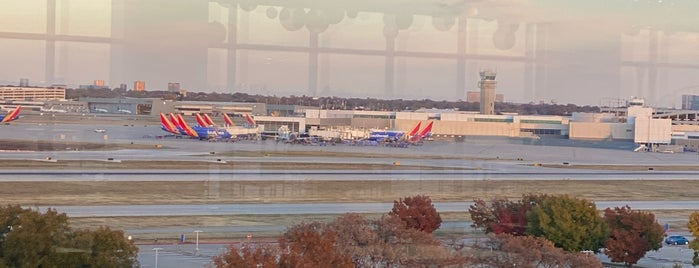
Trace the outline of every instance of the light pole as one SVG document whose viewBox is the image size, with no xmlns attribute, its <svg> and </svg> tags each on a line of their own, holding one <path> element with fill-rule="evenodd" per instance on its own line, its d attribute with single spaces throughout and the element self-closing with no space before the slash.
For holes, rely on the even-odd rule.
<svg viewBox="0 0 699 268">
<path fill-rule="evenodd" d="M 162 248 L 153 248 L 153 249 L 155 252 L 155 268 L 159 267 L 158 266 L 158 251 L 164 249 Z"/>
<path fill-rule="evenodd" d="M 196 241 L 195 256 L 199 256 L 199 233 L 204 231 L 198 230 L 193 231 L 196 233 Z"/>
</svg>

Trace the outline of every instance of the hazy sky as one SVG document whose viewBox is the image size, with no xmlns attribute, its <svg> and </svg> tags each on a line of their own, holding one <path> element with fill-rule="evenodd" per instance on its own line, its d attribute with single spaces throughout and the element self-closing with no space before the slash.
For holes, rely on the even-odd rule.
<svg viewBox="0 0 699 268">
<path fill-rule="evenodd" d="M 452 100 L 465 99 L 465 92 L 477 90 L 478 69 L 498 70 L 498 93 L 504 94 L 507 102 L 547 102 L 604 105 L 639 95 L 655 106 L 679 106 L 681 94 L 699 94 L 699 19 L 694 13 L 699 4 L 689 0 L 576 0 L 443 0 L 323 1 L 323 6 L 302 6 L 306 1 L 278 1 L 279 5 L 255 5 L 256 1 L 124 0 L 56 0 L 54 28 L 57 38 L 47 37 L 47 0 L 0 1 L 0 84 L 17 84 L 20 78 L 29 78 L 32 84 L 59 83 L 75 86 L 100 79 L 115 87 L 124 82 L 132 89 L 135 80 L 145 80 L 147 89 L 166 89 L 168 82 L 180 82 L 183 88 L 195 91 L 240 92 L 279 95 L 302 95 Z M 237 39 L 237 49 L 228 51 L 229 41 Z M 236 24 L 236 31 L 230 31 L 230 24 Z M 53 43 L 53 53 L 46 54 Z M 317 41 L 310 36 L 318 32 Z M 44 67 L 52 61 L 53 68 Z"/>
</svg>

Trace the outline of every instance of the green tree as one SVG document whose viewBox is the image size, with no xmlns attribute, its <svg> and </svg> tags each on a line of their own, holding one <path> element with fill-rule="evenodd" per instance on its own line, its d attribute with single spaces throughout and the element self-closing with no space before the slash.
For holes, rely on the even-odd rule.
<svg viewBox="0 0 699 268">
<path fill-rule="evenodd" d="M 604 210 L 604 219 L 607 223 L 609 227 L 610 233 L 604 252 L 614 262 L 623 262 L 628 266 L 635 264 L 650 250 L 657 250 L 661 248 L 664 235 L 664 229 L 656 222 L 654 214 L 640 211 L 634 211 L 628 206 L 624 207 L 608 208 Z"/>
<path fill-rule="evenodd" d="M 12 226 L 12 230 L 7 235 L 3 245 L 4 250 L 4 258 L 7 265 L 11 267 L 57 267 L 66 262 L 63 258 L 68 256 L 61 253 L 58 249 L 69 244 L 69 236 L 71 231 L 68 225 L 68 217 L 63 213 L 59 214 L 56 210 L 48 209 L 45 214 L 35 211 L 24 211 L 17 219 Z"/>
<path fill-rule="evenodd" d="M 82 257 L 79 263 L 89 267 L 132 267 L 137 260 L 138 249 L 131 240 L 126 239 L 122 230 L 112 230 L 108 227 L 102 226 L 95 230 L 80 230 L 75 232 L 73 241 L 71 251 L 82 252 Z"/>
<path fill-rule="evenodd" d="M 690 242 L 689 247 L 693 249 L 694 251 L 693 261 L 693 265 L 699 265 L 699 212 L 694 211 L 690 216 L 688 221 L 687 226 L 694 239 Z"/>
<path fill-rule="evenodd" d="M 394 201 L 394 205 L 392 210 L 389 215 L 398 217 L 405 222 L 407 227 L 416 229 L 424 232 L 431 233 L 440 227 L 442 220 L 439 214 L 433 204 L 430 197 L 423 195 L 417 195 L 412 197 L 408 197 Z"/>
<path fill-rule="evenodd" d="M 538 204 L 534 206 L 528 216 L 528 224 L 527 233 L 534 236 L 545 238 L 567 251 L 571 251 L 591 250 L 597 252 L 605 244 L 608 234 L 607 226 L 600 216 L 593 202 L 583 199 L 572 198 L 566 195 L 560 196 L 546 196 L 542 197 Z"/>
<path fill-rule="evenodd" d="M 49 209 L 44 213 L 15 206 L 0 207 L 0 220 L 10 227 L 3 231 L 0 242 L 0 267 L 81 267 L 85 268 L 96 267 L 132 267 L 136 261 L 137 247 L 125 238 L 122 231 L 113 231 L 106 227 L 102 227 L 94 231 L 86 230 L 73 231 L 68 224 L 68 217 L 63 213 L 59 213 L 53 209 Z"/>
</svg>

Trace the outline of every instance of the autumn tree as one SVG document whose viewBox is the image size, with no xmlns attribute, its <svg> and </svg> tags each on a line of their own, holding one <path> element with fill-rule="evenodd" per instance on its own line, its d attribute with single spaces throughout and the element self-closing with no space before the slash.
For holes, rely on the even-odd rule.
<svg viewBox="0 0 699 268">
<path fill-rule="evenodd" d="M 528 199 L 524 199 L 516 202 L 505 199 L 494 199 L 489 203 L 481 199 L 474 200 L 474 204 L 470 206 L 468 210 L 473 222 L 473 227 L 484 229 L 487 233 L 491 233 L 499 234 L 503 233 L 515 235 L 525 235 L 527 226 L 527 213 L 531 210 L 532 206 Z"/>
<path fill-rule="evenodd" d="M 566 195 L 560 196 L 545 196 L 534 206 L 528 216 L 528 224 L 527 233 L 534 236 L 543 237 L 551 241 L 558 247 L 560 247 L 567 251 L 574 251 L 591 250 L 597 252 L 605 244 L 608 234 L 607 225 L 600 216 L 593 202 L 583 199 L 578 199 L 570 197 Z"/>
<path fill-rule="evenodd" d="M 690 216 L 688 221 L 687 226 L 690 232 L 694 238 L 689 244 L 689 248 L 692 248 L 694 251 L 693 261 L 693 265 L 699 265 L 699 212 L 693 212 Z"/>
<path fill-rule="evenodd" d="M 471 266 L 484 267 L 549 267 L 574 268 L 603 267 L 600 261 L 596 256 L 575 252 L 566 252 L 559 248 L 555 247 L 553 243 L 541 237 L 525 236 L 515 236 L 507 234 L 501 234 L 497 235 L 491 235 L 485 243 L 475 245 Z"/>
<path fill-rule="evenodd" d="M 405 222 L 407 227 L 416 229 L 424 232 L 431 233 L 440 227 L 442 220 L 439 214 L 433 204 L 430 197 L 423 195 L 417 195 L 412 197 L 407 197 L 394 201 L 394 205 L 392 210 L 389 215 L 398 217 L 400 219 Z"/>
<path fill-rule="evenodd" d="M 236 268 L 259 267 L 279 267 L 278 258 L 281 254 L 279 247 L 275 245 L 251 245 L 240 247 L 233 245 L 231 245 L 226 252 L 213 258 L 213 261 L 217 268 Z"/>
<path fill-rule="evenodd" d="M 654 214 L 638 211 L 634 211 L 628 206 L 620 207 L 615 207 L 614 209 L 608 208 L 604 210 L 604 219 L 609 227 L 610 235 L 607 241 L 604 253 L 611 258 L 612 262 L 622 262 L 629 266 L 636 264 L 649 250 L 657 250 L 661 248 L 664 235 L 664 229 L 656 222 Z"/>
<path fill-rule="evenodd" d="M 335 248 L 338 237 L 336 231 L 331 228 L 328 224 L 316 222 L 304 223 L 289 228 L 279 240 L 279 245 L 283 250 L 279 262 L 282 267 L 354 267 L 351 257 L 345 253 L 339 252 Z"/>
</svg>

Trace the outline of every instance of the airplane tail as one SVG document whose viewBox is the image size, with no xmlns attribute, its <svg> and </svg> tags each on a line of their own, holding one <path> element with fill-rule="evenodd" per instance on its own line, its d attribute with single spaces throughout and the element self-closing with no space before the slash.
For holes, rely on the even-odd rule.
<svg viewBox="0 0 699 268">
<path fill-rule="evenodd" d="M 175 134 L 179 134 L 179 131 L 178 131 L 176 126 L 170 121 L 164 113 L 160 113 L 160 116 L 162 124 L 162 129 L 168 132 L 174 133 Z"/>
<path fill-rule="evenodd" d="M 420 133 L 417 138 L 417 141 L 422 141 L 422 140 L 430 137 L 432 132 L 433 121 L 431 121 Z"/>
<path fill-rule="evenodd" d="M 256 126 L 256 122 L 254 120 L 250 115 L 251 114 L 245 114 L 246 121 L 252 126 Z"/>
<path fill-rule="evenodd" d="M 19 118 L 19 114 L 21 110 L 21 105 L 18 105 L 17 108 L 10 112 L 4 117 L 1 120 L 2 123 L 10 122 L 15 120 Z"/>
<path fill-rule="evenodd" d="M 176 127 L 180 129 L 182 129 L 184 128 L 180 125 L 179 120 L 173 113 L 170 113 L 169 115 L 170 119 L 170 123 L 171 121 L 175 126 Z"/>
<path fill-rule="evenodd" d="M 233 126 L 234 124 L 234 123 L 226 113 L 223 113 L 223 115 L 226 126 Z"/>
<path fill-rule="evenodd" d="M 202 127 L 208 127 L 208 125 L 206 121 L 204 119 L 199 113 L 195 113 L 195 116 L 198 124 Z"/>
<path fill-rule="evenodd" d="M 215 125 L 213 121 L 209 115 L 207 114 L 203 114 L 204 119 L 207 124 L 211 126 L 214 126 Z"/>
<path fill-rule="evenodd" d="M 409 132 L 408 132 L 406 137 L 409 139 L 412 139 L 418 132 L 420 128 L 421 124 L 421 122 L 418 122 L 416 126 Z"/>
<path fill-rule="evenodd" d="M 198 138 L 199 136 L 196 131 L 189 126 L 180 114 L 177 115 L 177 116 L 179 123 L 182 128 L 187 134 L 189 136 Z"/>
</svg>

